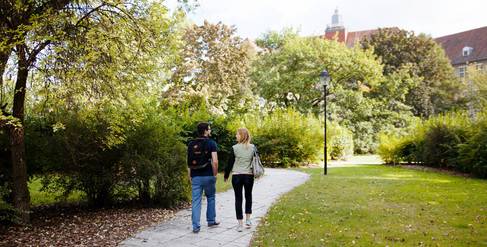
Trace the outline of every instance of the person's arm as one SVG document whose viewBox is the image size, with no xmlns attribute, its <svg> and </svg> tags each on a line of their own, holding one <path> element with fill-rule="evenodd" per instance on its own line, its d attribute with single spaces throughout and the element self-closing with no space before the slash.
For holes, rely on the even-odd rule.
<svg viewBox="0 0 487 247">
<path fill-rule="evenodd" d="M 212 161 L 213 175 L 216 177 L 218 173 L 218 157 L 217 152 L 213 152 L 211 153 L 212 157 Z"/>
<path fill-rule="evenodd" d="M 235 156 L 233 151 L 233 149 L 231 153 L 230 151 L 230 156 L 227 165 L 225 166 L 224 181 L 226 181 L 229 177 L 234 165 L 235 160 Z"/>
</svg>

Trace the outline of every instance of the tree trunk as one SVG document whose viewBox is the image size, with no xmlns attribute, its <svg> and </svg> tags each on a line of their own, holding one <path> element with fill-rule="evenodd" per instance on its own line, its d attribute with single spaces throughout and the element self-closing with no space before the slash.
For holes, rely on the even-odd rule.
<svg viewBox="0 0 487 247">
<path fill-rule="evenodd" d="M 24 129 L 23 123 L 24 119 L 24 111 L 26 87 L 29 65 L 25 52 L 25 48 L 23 45 L 19 45 L 17 50 L 18 60 L 18 66 L 17 81 L 16 81 L 12 116 L 18 119 L 22 125 L 18 126 L 10 126 L 8 130 L 10 142 L 12 165 L 12 193 L 14 206 L 19 212 L 22 223 L 30 223 L 30 197 L 27 182 L 28 180 L 25 156 Z"/>
<path fill-rule="evenodd" d="M 10 49 L 8 52 L 4 51 L 1 51 L 0 54 L 0 87 L 3 86 L 3 75 L 5 71 L 8 60 L 10 53 Z"/>
<path fill-rule="evenodd" d="M 139 200 L 145 205 L 149 204 L 150 202 L 150 190 L 149 192 L 150 187 L 150 183 L 149 179 L 142 179 L 141 184 L 139 191 Z"/>
<path fill-rule="evenodd" d="M 0 90 L 3 95 L 3 76 L 3 75 L 5 71 L 10 54 L 10 50 L 7 51 L 1 51 L 0 54 Z M 2 94 L 0 97 L 0 108 L 3 112 L 3 106 L 4 102 L 3 101 L 3 96 Z"/>
</svg>

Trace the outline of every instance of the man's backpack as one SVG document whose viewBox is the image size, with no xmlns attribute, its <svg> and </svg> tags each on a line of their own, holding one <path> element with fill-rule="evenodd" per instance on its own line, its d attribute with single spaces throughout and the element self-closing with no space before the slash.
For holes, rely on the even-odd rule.
<svg viewBox="0 0 487 247">
<path fill-rule="evenodd" d="M 204 168 L 210 164 L 211 162 L 211 154 L 208 149 L 207 145 L 207 141 L 209 141 L 205 138 L 197 138 L 197 139 L 190 141 L 188 145 L 188 158 L 187 156 L 188 163 L 188 167 L 191 169 L 200 169 Z"/>
</svg>

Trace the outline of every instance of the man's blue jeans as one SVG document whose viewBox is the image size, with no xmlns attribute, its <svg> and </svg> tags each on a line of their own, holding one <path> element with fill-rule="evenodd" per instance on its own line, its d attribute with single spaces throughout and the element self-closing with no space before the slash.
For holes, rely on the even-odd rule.
<svg viewBox="0 0 487 247">
<path fill-rule="evenodd" d="M 206 215 L 208 224 L 212 224 L 215 223 L 216 212 L 215 205 L 215 200 L 216 186 L 215 188 L 216 178 L 213 176 L 196 176 L 191 179 L 192 187 L 192 225 L 193 229 L 200 229 L 201 205 L 203 190 L 207 198 L 207 210 Z"/>
</svg>

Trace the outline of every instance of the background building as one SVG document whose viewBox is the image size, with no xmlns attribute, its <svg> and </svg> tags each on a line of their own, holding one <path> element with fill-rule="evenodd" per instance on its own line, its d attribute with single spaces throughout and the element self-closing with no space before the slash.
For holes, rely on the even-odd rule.
<svg viewBox="0 0 487 247">
<path fill-rule="evenodd" d="M 446 54 L 459 77 L 465 77 L 466 69 L 468 65 L 474 65 L 477 69 L 482 70 L 487 69 L 487 26 L 458 33 L 436 38 L 435 39 L 443 48 Z M 362 40 L 372 35 L 378 31 L 377 29 L 361 31 L 347 32 L 342 17 L 337 8 L 331 18 L 331 24 L 327 26 L 325 33 L 322 37 L 329 40 L 334 40 L 345 43 L 350 48 Z"/>
<path fill-rule="evenodd" d="M 482 70 L 487 68 L 487 26 L 484 27 L 436 38 L 435 40 L 442 46 L 456 71 L 459 77 L 465 77 L 466 69 L 468 65 L 474 65 L 477 69 Z"/>
</svg>

